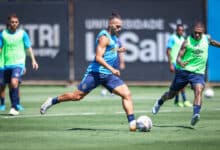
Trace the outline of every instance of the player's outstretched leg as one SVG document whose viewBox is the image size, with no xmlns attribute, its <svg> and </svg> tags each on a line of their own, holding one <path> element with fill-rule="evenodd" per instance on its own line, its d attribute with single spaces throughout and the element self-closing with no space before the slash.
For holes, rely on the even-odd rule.
<svg viewBox="0 0 220 150">
<path fill-rule="evenodd" d="M 156 101 L 152 109 L 152 113 L 155 114 L 157 114 L 159 112 L 160 108 L 163 104 L 164 102 L 170 99 L 171 99 L 178 94 L 178 91 L 168 91 L 170 92 L 165 92 L 160 99 Z"/>
<path fill-rule="evenodd" d="M 154 105 L 152 109 L 152 113 L 155 114 L 157 114 L 159 111 L 160 107 L 159 102 L 161 100 L 157 100 Z"/>
<path fill-rule="evenodd" d="M 42 115 L 45 114 L 48 109 L 53 105 L 52 100 L 53 102 L 53 98 L 49 98 L 41 105 L 40 109 L 40 112 Z"/>
</svg>

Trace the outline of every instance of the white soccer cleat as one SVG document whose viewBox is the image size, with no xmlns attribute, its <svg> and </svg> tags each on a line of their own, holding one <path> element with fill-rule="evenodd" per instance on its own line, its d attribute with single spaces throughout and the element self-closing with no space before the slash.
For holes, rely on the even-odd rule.
<svg viewBox="0 0 220 150">
<path fill-rule="evenodd" d="M 129 125 L 129 130 L 133 132 L 136 131 L 136 120 L 134 120 L 130 122 Z"/>
<path fill-rule="evenodd" d="M 46 112 L 52 105 L 52 98 L 48 98 L 41 106 L 40 108 L 40 112 L 42 115 L 46 113 Z"/>
<path fill-rule="evenodd" d="M 15 108 L 11 108 L 9 112 L 9 116 L 10 115 L 14 116 L 19 115 L 19 110 L 18 112 Z"/>
<path fill-rule="evenodd" d="M 159 100 L 157 100 L 154 105 L 152 109 L 152 114 L 154 114 L 154 115 L 158 113 L 160 108 L 160 105 L 158 103 Z"/>
</svg>

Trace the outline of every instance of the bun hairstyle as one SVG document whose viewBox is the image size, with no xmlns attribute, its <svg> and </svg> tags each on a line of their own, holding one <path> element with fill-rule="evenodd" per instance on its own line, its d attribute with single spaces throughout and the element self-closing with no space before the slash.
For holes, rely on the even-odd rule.
<svg viewBox="0 0 220 150">
<path fill-rule="evenodd" d="M 112 12 L 111 17 L 110 15 L 109 20 L 111 20 L 115 18 L 121 19 L 121 17 L 118 13 L 114 12 Z"/>
</svg>

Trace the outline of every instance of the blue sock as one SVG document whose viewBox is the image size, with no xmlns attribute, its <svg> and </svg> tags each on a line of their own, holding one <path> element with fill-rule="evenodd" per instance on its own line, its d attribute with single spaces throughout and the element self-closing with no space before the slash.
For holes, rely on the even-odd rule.
<svg viewBox="0 0 220 150">
<path fill-rule="evenodd" d="M 181 93 L 183 101 L 186 101 L 186 97 L 185 92 L 183 92 Z"/>
<path fill-rule="evenodd" d="M 134 120 L 135 120 L 135 118 L 134 114 L 131 114 L 127 116 L 128 121 L 129 123 Z"/>
<path fill-rule="evenodd" d="M 16 106 L 18 104 L 19 100 L 19 93 L 18 95 L 19 91 L 18 93 L 18 88 L 13 88 L 11 89 L 10 89 L 9 93 L 11 101 L 12 107 L 16 109 L 17 109 Z"/>
<path fill-rule="evenodd" d="M 1 105 L 5 105 L 5 98 L 3 97 L 0 98 Z"/>
<path fill-rule="evenodd" d="M 200 112 L 201 106 L 199 105 L 194 105 L 193 108 L 193 114 L 199 114 Z"/>
<path fill-rule="evenodd" d="M 59 103 L 58 98 L 59 97 L 54 97 L 52 100 L 52 104 L 54 105 L 58 103 Z"/>
<path fill-rule="evenodd" d="M 175 101 L 174 102 L 175 104 L 178 103 L 179 99 L 179 95 L 177 94 L 175 97 Z"/>
<path fill-rule="evenodd" d="M 158 102 L 158 103 L 160 106 L 163 105 L 164 102 L 161 98 Z"/>
</svg>

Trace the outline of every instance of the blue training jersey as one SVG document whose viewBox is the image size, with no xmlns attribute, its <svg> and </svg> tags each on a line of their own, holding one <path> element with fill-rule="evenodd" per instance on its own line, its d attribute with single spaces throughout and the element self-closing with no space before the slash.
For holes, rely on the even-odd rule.
<svg viewBox="0 0 220 150">
<path fill-rule="evenodd" d="M 103 56 L 104 60 L 110 65 L 114 67 L 116 61 L 118 56 L 117 51 L 118 48 L 120 43 L 118 42 L 118 38 L 115 36 L 110 35 L 106 30 L 102 30 L 98 35 L 96 39 L 95 46 L 96 47 L 97 47 L 99 38 L 102 36 L 106 36 L 110 41 L 110 43 L 106 48 L 106 50 Z M 93 62 L 91 62 L 87 69 L 86 73 L 93 72 L 97 72 L 105 74 L 112 74 L 112 72 L 100 64 L 94 59 Z"/>
</svg>

